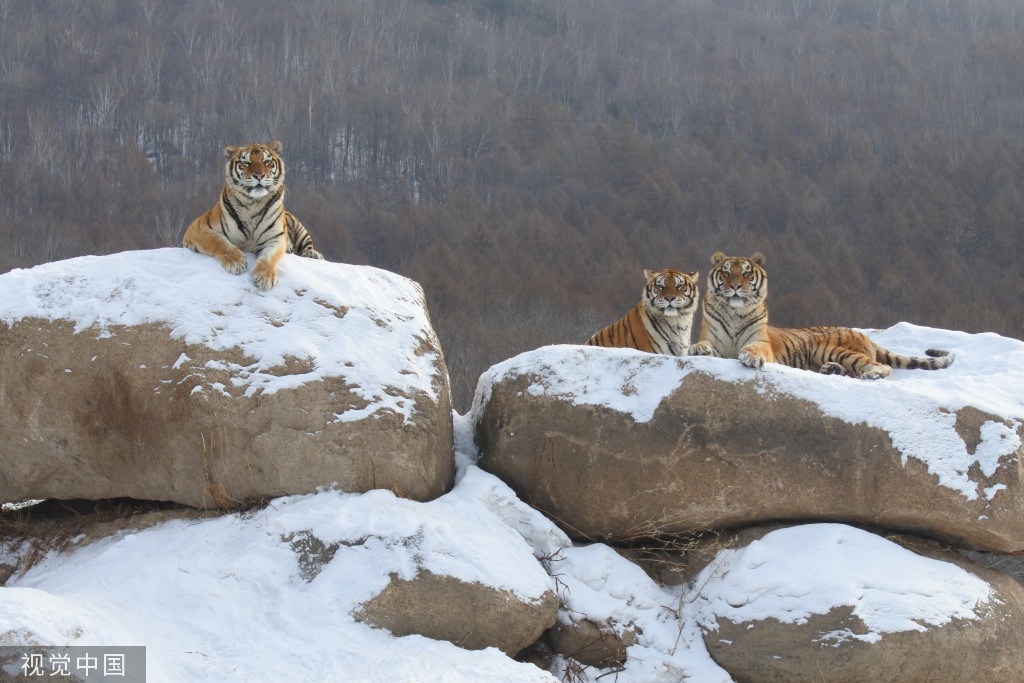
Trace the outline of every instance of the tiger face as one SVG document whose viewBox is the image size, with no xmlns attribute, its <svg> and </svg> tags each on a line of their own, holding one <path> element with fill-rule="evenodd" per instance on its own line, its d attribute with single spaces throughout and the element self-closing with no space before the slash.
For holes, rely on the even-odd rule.
<svg viewBox="0 0 1024 683">
<path fill-rule="evenodd" d="M 675 270 L 668 269 L 660 271 L 644 270 L 647 281 L 644 291 L 643 298 L 647 311 L 669 318 L 673 318 L 687 314 L 692 315 L 698 304 L 697 278 L 698 272 L 686 273 Z"/>
<path fill-rule="evenodd" d="M 708 281 L 709 293 L 723 303 L 733 308 L 740 308 L 761 305 L 767 296 L 767 282 L 766 273 L 763 267 L 764 256 L 758 252 L 749 257 L 736 257 L 726 256 L 721 252 L 716 252 L 712 257 L 713 269 L 709 272 Z"/>
<path fill-rule="evenodd" d="M 224 148 L 224 152 L 228 159 L 225 172 L 228 186 L 237 194 L 254 199 L 259 199 L 279 190 L 283 186 L 285 173 L 283 161 L 280 155 L 283 147 L 279 141 L 274 140 L 265 144 L 251 144 L 239 147 L 231 145 Z"/>
</svg>

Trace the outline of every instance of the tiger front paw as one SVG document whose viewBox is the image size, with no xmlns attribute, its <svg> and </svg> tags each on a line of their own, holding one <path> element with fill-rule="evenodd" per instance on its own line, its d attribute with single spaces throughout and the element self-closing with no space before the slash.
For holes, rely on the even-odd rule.
<svg viewBox="0 0 1024 683">
<path fill-rule="evenodd" d="M 319 252 L 311 247 L 310 247 L 302 252 L 301 256 L 303 257 L 315 259 L 324 260 L 323 255 Z"/>
<path fill-rule="evenodd" d="M 257 263 L 253 269 L 252 280 L 257 287 L 262 290 L 268 290 L 276 285 L 277 279 L 277 275 L 276 268 L 272 265 L 262 261 Z"/>
<path fill-rule="evenodd" d="M 228 252 L 217 256 L 218 260 L 224 269 L 230 273 L 236 275 L 245 272 L 247 265 L 247 261 L 245 256 L 242 251 L 236 248 L 233 252 Z"/>
<path fill-rule="evenodd" d="M 752 369 L 759 370 L 763 368 L 765 361 L 765 359 L 759 355 L 743 350 L 738 354 L 738 358 L 743 365 Z"/>
<path fill-rule="evenodd" d="M 687 351 L 687 355 L 700 356 L 717 356 L 711 343 L 705 339 L 690 346 Z"/>
</svg>

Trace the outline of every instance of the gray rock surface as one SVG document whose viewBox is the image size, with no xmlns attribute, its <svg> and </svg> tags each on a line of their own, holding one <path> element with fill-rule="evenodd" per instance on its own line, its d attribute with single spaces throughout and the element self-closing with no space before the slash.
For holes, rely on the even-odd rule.
<svg viewBox="0 0 1024 683">
<path fill-rule="evenodd" d="M 520 598 L 513 592 L 421 570 L 412 580 L 403 580 L 393 575 L 387 588 L 361 607 L 355 614 L 356 619 L 387 630 L 398 636 L 417 634 L 430 638 L 447 641 L 466 649 L 482 649 L 493 646 L 511 656 L 535 642 L 555 621 L 558 609 L 557 597 L 549 591 L 538 600 L 530 601 Z"/>
<path fill-rule="evenodd" d="M 335 487 L 356 493 L 379 487 L 416 500 L 434 499 L 450 488 L 454 470 L 452 424 L 447 369 L 418 284 L 383 271 L 301 259 L 286 259 L 281 288 L 257 293 L 244 279 L 229 277 L 215 262 L 180 250 L 156 250 L 64 262 L 0 275 L 0 298 L 9 302 L 0 313 L 0 429 L 5 438 L 0 454 L 0 503 L 36 498 L 131 498 L 177 502 L 193 506 L 230 508 L 248 501 Z M 175 304 L 175 279 L 160 274 L 183 269 L 180 297 L 209 295 L 192 306 Z M 391 296 L 374 297 L 373 289 L 391 290 Z"/>
<path fill-rule="evenodd" d="M 943 484 L 924 462 L 900 452 L 887 430 L 832 417 L 813 401 L 786 393 L 772 368 L 761 373 L 734 373 L 735 361 L 619 353 L 602 359 L 596 355 L 616 350 L 567 347 L 547 347 L 512 359 L 482 378 L 473 412 L 481 467 L 504 479 L 522 498 L 550 516 L 575 538 L 616 542 L 644 537 L 746 527 L 773 521 L 834 521 L 882 527 L 950 541 L 960 547 L 999 552 L 1024 551 L 1024 490 L 1019 423 L 968 406 L 957 411 L 952 422 L 947 409 L 937 405 L 930 409 L 935 421 L 956 423 L 932 434 L 930 424 L 922 423 L 919 443 L 940 453 L 947 443 L 958 444 L 973 486 L 997 494 L 967 497 L 961 489 Z M 967 464 L 986 434 L 997 431 L 1009 447 L 992 477 Z M 891 383 L 882 387 L 886 400 L 899 401 L 901 396 Z M 805 372 L 799 381 L 820 383 L 831 379 Z M 649 405 L 646 416 L 617 406 Z"/>
<path fill-rule="evenodd" d="M 555 653 L 572 658 L 585 665 L 604 668 L 623 663 L 627 657 L 627 648 L 636 641 L 636 632 L 626 628 L 620 636 L 612 627 L 600 625 L 588 619 L 581 619 L 568 624 L 559 622 L 547 632 L 551 650 Z"/>
</svg>

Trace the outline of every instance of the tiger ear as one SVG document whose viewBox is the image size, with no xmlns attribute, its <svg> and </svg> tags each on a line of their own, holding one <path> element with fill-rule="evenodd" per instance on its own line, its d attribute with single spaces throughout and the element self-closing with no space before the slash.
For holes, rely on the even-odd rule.
<svg viewBox="0 0 1024 683">
<path fill-rule="evenodd" d="M 228 145 L 223 148 L 223 152 L 226 157 L 232 157 L 240 148 L 236 146 L 232 145 Z"/>
<path fill-rule="evenodd" d="M 652 279 L 656 276 L 656 272 L 645 268 L 644 273 L 645 281 L 648 281 Z"/>
<path fill-rule="evenodd" d="M 266 146 L 274 152 L 280 154 L 283 150 L 283 145 L 280 141 L 275 139 L 268 142 Z"/>
<path fill-rule="evenodd" d="M 690 273 L 687 276 L 696 282 L 699 276 L 699 271 L 694 271 Z"/>
<path fill-rule="evenodd" d="M 755 252 L 749 259 L 758 265 L 764 265 L 765 261 L 765 256 L 760 252 Z"/>
<path fill-rule="evenodd" d="M 715 251 L 711 258 L 712 265 L 716 265 L 727 257 L 722 251 Z"/>
</svg>

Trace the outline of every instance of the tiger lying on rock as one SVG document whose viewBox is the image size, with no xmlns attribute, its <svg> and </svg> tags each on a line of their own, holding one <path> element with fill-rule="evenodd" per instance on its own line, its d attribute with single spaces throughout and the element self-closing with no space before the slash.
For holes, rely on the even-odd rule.
<svg viewBox="0 0 1024 683">
<path fill-rule="evenodd" d="M 708 288 L 702 304 L 703 318 L 699 342 L 691 347 L 690 354 L 737 358 L 746 366 L 759 369 L 767 362 L 774 362 L 798 368 L 816 370 L 826 374 L 848 374 L 864 379 L 880 379 L 890 376 L 892 368 L 936 370 L 947 367 L 955 360 L 946 350 L 926 350 L 927 358 L 898 355 L 880 347 L 859 331 L 843 327 L 777 328 L 768 325 L 768 310 L 765 305 L 767 282 L 763 255 L 756 253 L 749 257 L 730 257 L 717 251 L 712 257 L 713 267 L 708 276 Z"/>
<path fill-rule="evenodd" d="M 313 248 L 312 239 L 304 226 L 283 207 L 285 168 L 281 156 L 282 144 L 275 140 L 265 144 L 251 144 L 239 147 L 229 145 L 223 150 L 228 159 L 225 169 L 225 182 L 216 205 L 189 225 L 184 235 L 183 246 L 203 254 L 214 256 L 226 270 L 235 275 L 246 271 L 247 263 L 243 251 L 249 251 L 258 256 L 251 275 L 254 282 L 260 289 L 269 289 L 277 283 L 277 264 L 285 253 L 294 253 L 308 258 L 323 259 L 322 255 Z"/>
<path fill-rule="evenodd" d="M 648 352 L 678 356 L 687 355 L 690 344 L 693 319 L 698 303 L 697 272 L 685 273 L 675 270 L 645 271 L 646 284 L 639 303 L 622 318 L 594 334 L 585 344 L 593 346 L 631 348 Z"/>
</svg>

